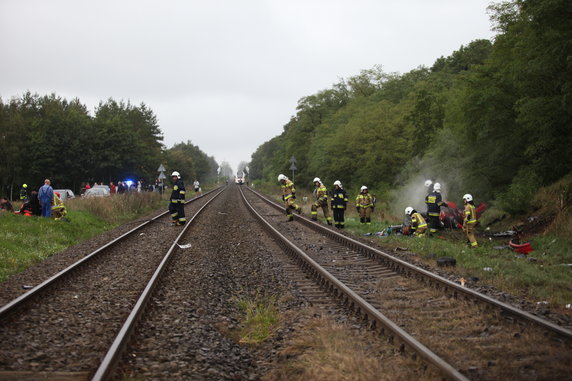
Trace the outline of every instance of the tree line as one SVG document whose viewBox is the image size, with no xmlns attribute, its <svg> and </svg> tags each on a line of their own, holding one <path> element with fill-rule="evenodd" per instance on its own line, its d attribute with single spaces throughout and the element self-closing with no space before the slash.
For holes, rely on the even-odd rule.
<svg viewBox="0 0 572 381">
<path fill-rule="evenodd" d="M 100 103 L 92 116 L 78 98 L 67 100 L 54 94 L 42 96 L 28 92 L 20 97 L 14 97 L 8 101 L 0 100 L 0 193 L 8 196 L 14 187 L 16 194 L 22 184 L 26 183 L 34 189 L 42 184 L 45 178 L 50 178 L 57 188 L 68 188 L 78 191 L 82 182 L 108 182 L 129 179 L 153 183 L 158 175 L 157 169 L 161 163 L 170 171 L 177 170 L 188 180 L 197 177 L 204 181 L 216 179 L 218 163 L 189 141 L 179 143 L 168 149 L 162 144 L 163 136 L 153 111 L 144 104 L 138 106 L 111 99 Z"/>
<path fill-rule="evenodd" d="M 480 200 L 497 200 L 508 210 L 516 213 L 525 211 L 536 189 L 545 184 L 553 182 L 571 172 L 572 161 L 572 7 L 567 0 L 515 0 L 493 4 L 488 8 L 496 35 L 493 40 L 476 40 L 445 57 L 439 57 L 431 67 L 419 67 L 405 74 L 385 73 L 380 65 L 338 82 L 330 88 L 300 99 L 295 114 L 285 126 L 282 133 L 258 147 L 249 164 L 251 179 L 275 181 L 278 173 L 289 174 L 290 156 L 297 158 L 297 179 L 306 179 L 308 187 L 315 175 L 332 181 L 339 179 L 354 189 L 365 183 L 391 201 L 398 201 L 413 178 L 419 188 L 422 179 L 436 179 L 446 184 L 450 198 L 459 199 L 463 193 L 472 193 Z"/>
</svg>

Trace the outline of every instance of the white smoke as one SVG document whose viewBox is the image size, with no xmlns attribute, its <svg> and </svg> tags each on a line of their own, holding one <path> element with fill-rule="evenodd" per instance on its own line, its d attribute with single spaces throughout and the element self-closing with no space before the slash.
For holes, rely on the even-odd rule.
<svg viewBox="0 0 572 381">
<path fill-rule="evenodd" d="M 425 180 L 432 180 L 433 184 L 438 181 L 441 185 L 441 193 L 443 197 L 443 201 L 447 199 L 448 189 L 447 184 L 441 179 L 432 177 L 418 172 L 417 174 L 410 176 L 404 185 L 400 186 L 392 193 L 391 198 L 393 201 L 391 204 L 391 212 L 396 216 L 403 216 L 405 208 L 409 206 L 413 207 L 417 212 L 426 212 L 425 196 L 434 189 L 432 184 L 430 188 L 425 187 Z"/>
</svg>

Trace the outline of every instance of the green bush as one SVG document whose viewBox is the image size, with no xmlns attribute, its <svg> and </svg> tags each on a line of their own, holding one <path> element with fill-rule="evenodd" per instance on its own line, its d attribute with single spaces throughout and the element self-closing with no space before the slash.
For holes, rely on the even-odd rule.
<svg viewBox="0 0 572 381">
<path fill-rule="evenodd" d="M 513 180 L 507 191 L 499 195 L 498 198 L 501 208 L 505 210 L 512 215 L 520 215 L 525 213 L 530 210 L 534 198 L 537 191 L 541 185 L 541 178 L 534 172 L 530 169 L 521 169 Z"/>
</svg>

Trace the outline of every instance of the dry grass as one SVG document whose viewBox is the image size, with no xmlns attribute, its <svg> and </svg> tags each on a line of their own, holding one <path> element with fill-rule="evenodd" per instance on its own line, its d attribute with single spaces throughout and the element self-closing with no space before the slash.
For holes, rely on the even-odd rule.
<svg viewBox="0 0 572 381">
<path fill-rule="evenodd" d="M 557 182 L 546 187 L 541 188 L 536 195 L 533 204 L 539 209 L 534 213 L 538 215 L 553 216 L 552 222 L 548 225 L 543 234 L 554 234 L 561 237 L 572 237 L 572 175 L 568 175 Z"/>
<path fill-rule="evenodd" d="M 411 380 L 435 379 L 436 374 L 428 375 L 422 370 L 423 366 L 419 363 L 395 353 L 395 347 L 384 342 L 383 338 L 371 336 L 377 333 L 359 331 L 346 325 L 338 324 L 327 318 L 312 318 L 298 332 L 295 338 L 281 351 L 279 364 L 269 373 L 264 376 L 262 380 L 340 380 L 359 380 L 363 381 L 374 380 Z"/>
<path fill-rule="evenodd" d="M 158 193 L 150 192 L 138 193 L 118 194 L 108 197 L 78 198 L 66 202 L 66 206 L 71 210 L 85 211 L 107 222 L 115 224 L 124 222 L 146 213 L 150 212 L 159 208 L 162 204 L 161 197 Z"/>
</svg>

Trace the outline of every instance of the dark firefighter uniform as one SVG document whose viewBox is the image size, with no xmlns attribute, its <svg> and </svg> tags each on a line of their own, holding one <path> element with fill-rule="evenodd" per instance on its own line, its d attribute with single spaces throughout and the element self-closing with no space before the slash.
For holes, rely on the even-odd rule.
<svg viewBox="0 0 572 381">
<path fill-rule="evenodd" d="M 327 188 L 321 183 L 315 188 L 314 193 L 316 201 L 312 204 L 311 209 L 311 219 L 317 222 L 318 216 L 317 218 L 318 212 L 317 213 L 318 208 L 322 208 L 326 221 L 328 225 L 332 225 L 332 218 L 330 215 L 328 207 L 328 201 Z"/>
<path fill-rule="evenodd" d="M 27 184 L 23 184 L 22 189 L 21 187 L 19 198 L 20 196 L 20 201 L 24 202 L 24 203 L 28 201 L 28 197 Z"/>
<path fill-rule="evenodd" d="M 416 212 L 415 212 L 411 214 L 411 219 L 413 235 L 420 237 L 424 237 L 425 233 L 427 230 L 427 224 L 423 217 L 422 217 L 420 213 Z"/>
<path fill-rule="evenodd" d="M 185 196 L 185 189 L 183 181 L 181 179 L 177 179 L 173 187 L 170 199 L 169 211 L 174 223 L 178 225 L 184 225 L 186 221 L 184 208 Z"/>
<path fill-rule="evenodd" d="M 465 231 L 466 235 L 471 247 L 477 247 L 478 245 L 474 233 L 477 220 L 475 207 L 472 201 L 466 203 L 465 206 L 464 213 L 465 215 L 463 223 L 463 230 Z"/>
<path fill-rule="evenodd" d="M 440 212 L 441 206 L 447 206 L 447 204 L 442 201 L 442 197 L 440 192 L 434 190 L 426 196 L 425 202 L 427 206 L 427 212 L 429 223 L 430 229 L 430 233 L 435 233 L 439 230 L 441 226 L 440 219 Z"/>
<path fill-rule="evenodd" d="M 345 224 L 344 213 L 347 206 L 348 199 L 346 191 L 340 186 L 335 186 L 334 189 L 331 202 L 331 206 L 333 211 L 333 216 L 335 227 L 340 228 L 344 228 Z"/>
<path fill-rule="evenodd" d="M 373 196 L 369 194 L 367 189 L 364 189 L 356 198 L 356 208 L 360 216 L 360 224 L 371 224 L 371 215 L 374 208 L 374 201 Z"/>
<path fill-rule="evenodd" d="M 282 190 L 282 198 L 285 204 L 285 211 L 289 221 L 293 221 L 293 211 L 296 211 L 299 215 L 301 212 L 301 207 L 296 204 L 295 199 L 295 194 L 296 190 L 295 189 L 294 184 L 291 180 L 288 179 L 281 181 L 282 185 L 281 184 Z"/>
</svg>

